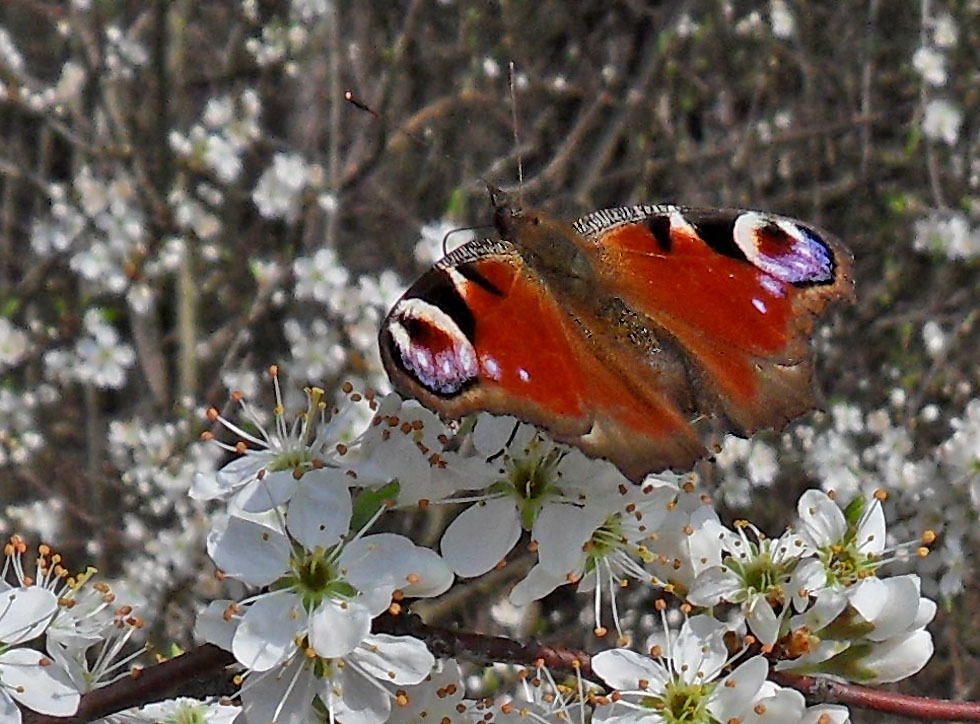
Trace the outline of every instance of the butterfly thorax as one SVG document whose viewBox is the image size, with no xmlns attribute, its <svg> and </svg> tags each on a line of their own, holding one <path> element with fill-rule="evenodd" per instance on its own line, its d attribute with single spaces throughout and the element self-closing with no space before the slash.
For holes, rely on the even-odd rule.
<svg viewBox="0 0 980 724">
<path fill-rule="evenodd" d="M 494 189 L 492 195 L 494 206 L 494 224 L 501 237 L 516 246 L 525 262 L 551 288 L 561 295 L 594 300 L 598 287 L 597 266 L 597 249 L 568 224 L 536 209 L 523 209 L 516 205 L 511 196 L 502 191 Z"/>
</svg>

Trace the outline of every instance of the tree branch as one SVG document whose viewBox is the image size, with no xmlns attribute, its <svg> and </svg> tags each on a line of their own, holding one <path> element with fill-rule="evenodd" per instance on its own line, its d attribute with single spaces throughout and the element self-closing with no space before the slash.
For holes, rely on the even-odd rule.
<svg viewBox="0 0 980 724">
<path fill-rule="evenodd" d="M 84 695 L 76 715 L 68 718 L 50 717 L 26 711 L 23 724 L 83 724 L 122 710 L 180 696 L 227 696 L 233 692 L 224 670 L 235 663 L 231 653 L 210 644 L 205 644 L 182 655 L 141 671 L 135 675 Z M 591 655 L 584 651 L 555 646 L 533 639 L 524 643 L 505 637 L 458 631 L 426 625 L 419 616 L 412 614 L 394 616 L 385 614 L 374 621 L 374 633 L 414 636 L 424 642 L 436 657 L 453 657 L 480 664 L 505 663 L 532 667 L 542 665 L 554 671 L 573 673 L 577 671 L 586 676 L 591 675 Z M 839 704 L 916 719 L 935 721 L 980 721 L 980 702 L 959 702 L 901 694 L 811 677 L 772 672 L 770 678 L 780 685 L 796 689 L 813 701 Z"/>
</svg>

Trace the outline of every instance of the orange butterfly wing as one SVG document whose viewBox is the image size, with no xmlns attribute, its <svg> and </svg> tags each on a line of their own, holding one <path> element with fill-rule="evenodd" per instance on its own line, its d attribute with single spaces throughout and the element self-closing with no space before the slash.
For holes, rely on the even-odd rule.
<svg viewBox="0 0 980 724">
<path fill-rule="evenodd" d="M 788 218 L 746 211 L 685 209 L 676 207 L 634 207 L 597 212 L 577 221 L 574 227 L 600 249 L 602 268 L 624 302 L 674 338 L 683 350 L 697 388 L 700 410 L 724 414 L 732 430 L 746 435 L 760 428 L 778 426 L 815 406 L 810 338 L 814 320 L 833 299 L 849 299 L 853 294 L 849 252 L 836 240 Z"/>
<path fill-rule="evenodd" d="M 651 462 L 658 467 L 688 467 L 705 452 L 684 414 L 664 398 L 645 398 L 599 356 L 585 332 L 508 243 L 484 240 L 469 243 L 454 251 L 418 280 L 392 309 L 381 330 L 380 345 L 385 367 L 397 390 L 452 419 L 478 411 L 512 415 L 548 430 L 555 439 L 577 446 L 589 455 L 609 458 L 635 481 L 651 470 Z"/>
</svg>

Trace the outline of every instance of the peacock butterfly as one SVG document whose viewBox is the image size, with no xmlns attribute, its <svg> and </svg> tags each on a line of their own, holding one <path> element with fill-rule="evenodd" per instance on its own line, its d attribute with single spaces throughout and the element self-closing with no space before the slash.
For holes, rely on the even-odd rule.
<svg viewBox="0 0 980 724">
<path fill-rule="evenodd" d="M 810 337 L 814 322 L 831 301 L 854 298 L 850 254 L 837 240 L 795 220 L 755 211 L 703 209 L 666 205 L 645 205 L 599 210 L 569 224 L 534 209 L 520 209 L 510 194 L 491 187 L 495 226 L 500 238 L 471 241 L 448 254 L 417 280 L 393 307 L 381 327 L 379 342 L 384 366 L 396 390 L 451 420 L 480 410 L 511 415 L 547 430 L 554 439 L 577 446 L 589 456 L 607 458 L 636 483 L 655 470 L 689 468 L 706 453 L 700 428 L 709 420 L 717 428 L 746 436 L 760 428 L 780 426 L 816 405 Z"/>
</svg>

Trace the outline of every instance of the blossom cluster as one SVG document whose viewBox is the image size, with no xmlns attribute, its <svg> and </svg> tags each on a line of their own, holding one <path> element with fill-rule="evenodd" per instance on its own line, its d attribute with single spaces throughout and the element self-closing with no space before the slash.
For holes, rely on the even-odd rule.
<svg viewBox="0 0 980 724">
<path fill-rule="evenodd" d="M 207 436 L 236 456 L 221 470 L 196 476 L 191 495 L 223 504 L 208 535 L 207 549 L 225 579 L 245 585 L 244 598 L 214 600 L 197 620 L 198 637 L 229 650 L 242 667 L 240 699 L 244 721 L 303 722 L 318 710 L 331 719 L 372 724 L 413 720 L 420 706 L 454 710 L 451 720 L 481 721 L 489 704 L 463 697 L 455 661 L 438 661 L 419 638 L 373 632 L 372 621 L 380 615 L 399 617 L 410 600 L 446 593 L 457 577 L 477 577 L 501 565 L 523 537 L 538 562 L 511 588 L 510 601 L 519 606 L 543 598 L 559 586 L 570 585 L 593 598 L 595 634 L 606 637 L 606 608 L 618 647 L 594 656 L 595 683 L 583 682 L 571 698 L 552 693 L 546 706 L 532 693 L 544 722 L 580 709 L 577 720 L 658 716 L 666 722 L 705 713 L 720 721 L 845 721 L 848 713 L 840 707 L 807 708 L 801 695 L 767 680 L 770 664 L 787 673 L 805 673 L 867 683 L 894 681 L 915 673 L 930 657 L 933 643 L 925 628 L 936 607 L 920 595 L 916 576 L 878 577 L 895 551 L 887 548 L 882 496 L 856 499 L 843 510 L 826 492 L 811 490 L 800 499 L 797 524 L 778 538 L 768 538 L 746 522 L 726 529 L 693 476 L 654 475 L 641 486 L 630 485 L 615 467 L 549 441 L 539 431 L 508 418 L 480 416 L 467 429 L 453 433 L 428 411 L 394 396 L 361 395 L 348 386 L 342 405 L 330 407 L 321 389 L 307 388 L 305 407 L 290 415 L 282 400 L 277 369 L 271 369 L 277 400 L 270 417 L 239 396 L 241 423 L 213 409 L 208 418 L 220 428 Z M 439 553 L 385 530 L 385 521 L 399 510 L 465 504 L 443 535 Z M 625 587 L 647 589 L 657 598 L 663 627 L 647 641 L 648 656 L 628 649 L 635 635 L 624 627 L 617 602 Z M 666 600 L 681 604 L 682 626 L 668 622 Z M 495 717 L 505 718 L 514 705 L 496 700 Z M 371 413 L 366 427 L 356 428 L 366 409 Z M 235 440 L 219 442 L 230 431 Z"/>
<path fill-rule="evenodd" d="M 61 556 L 46 545 L 39 546 L 35 556 L 33 575 L 28 566 L 26 541 L 13 535 L 4 546 L 4 561 L 0 576 L 0 711 L 1 721 L 18 724 L 22 721 L 21 706 L 42 714 L 59 717 L 70 716 L 76 712 L 82 695 L 130 674 L 134 656 L 125 654 L 127 644 L 144 625 L 131 604 L 119 603 L 109 585 L 94 579 L 94 569 L 74 576 L 63 564 Z"/>
<path fill-rule="evenodd" d="M 923 3 L 920 44 L 912 56 L 912 65 L 921 78 L 921 93 L 920 123 L 922 134 L 930 141 L 956 148 L 964 132 L 964 113 L 961 103 L 950 90 L 952 56 L 958 44 L 961 30 L 953 16 L 947 11 L 931 9 L 930 3 Z M 916 221 L 913 245 L 917 251 L 941 255 L 953 260 L 970 260 L 980 255 L 980 230 L 977 226 L 977 214 L 971 200 L 980 186 L 980 157 L 976 152 L 976 138 L 970 141 L 971 150 L 967 161 L 951 156 L 948 164 L 933 157 L 928 161 L 934 170 L 941 164 L 952 171 L 951 176 L 966 180 L 972 194 L 964 195 L 962 203 L 948 205 L 944 202 L 937 172 L 933 170 L 933 209 L 923 218 Z"/>
</svg>

